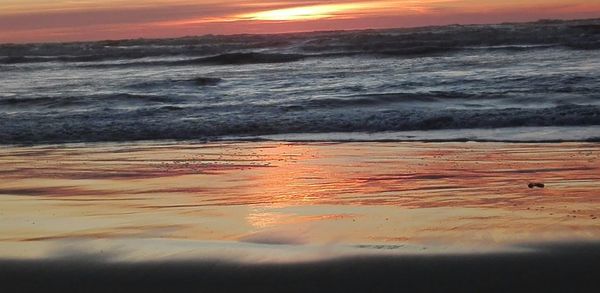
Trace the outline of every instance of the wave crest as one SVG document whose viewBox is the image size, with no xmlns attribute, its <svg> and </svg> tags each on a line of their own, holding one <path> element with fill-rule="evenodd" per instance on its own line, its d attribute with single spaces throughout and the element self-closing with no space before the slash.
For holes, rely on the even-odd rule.
<svg viewBox="0 0 600 293">
<path fill-rule="evenodd" d="M 556 107 L 535 109 L 517 108 L 478 110 L 441 110 L 421 109 L 399 110 L 348 110 L 297 112 L 280 112 L 255 109 L 237 113 L 233 115 L 215 115 L 211 109 L 183 108 L 162 107 L 133 110 L 115 110 L 108 112 L 100 111 L 92 113 L 76 113 L 59 116 L 27 113 L 23 114 L 0 114 L 4 123 L 0 124 L 0 144 L 89 141 L 119 141 L 169 139 L 209 139 L 233 135 L 237 136 L 297 133 L 362 132 L 484 128 L 492 128 L 534 126 L 573 126 L 600 125 L 600 106 L 582 105 L 562 105 Z"/>
</svg>

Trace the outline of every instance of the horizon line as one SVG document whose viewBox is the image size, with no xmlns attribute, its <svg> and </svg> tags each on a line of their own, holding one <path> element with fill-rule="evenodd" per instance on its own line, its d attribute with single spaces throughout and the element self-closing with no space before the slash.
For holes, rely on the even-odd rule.
<svg viewBox="0 0 600 293">
<path fill-rule="evenodd" d="M 454 23 L 438 25 L 423 25 L 390 27 L 349 29 L 327 30 L 303 30 L 269 33 L 232 33 L 212 34 L 210 33 L 194 35 L 186 35 L 170 37 L 160 37 L 156 38 L 148 37 L 117 38 L 113 39 L 103 39 L 72 41 L 58 41 L 36 42 L 0 42 L 0 46 L 8 46 L 56 44 L 77 44 L 90 43 L 113 42 L 133 41 L 136 40 L 141 41 L 174 40 L 190 38 L 217 37 L 252 36 L 277 36 L 295 34 L 327 33 L 346 32 L 379 31 L 409 29 L 418 29 L 457 26 L 497 25 L 506 24 L 532 24 L 544 22 L 564 22 L 587 21 L 600 21 L 600 16 L 596 17 L 588 18 L 541 18 L 536 20 L 526 21 L 487 22 L 459 23 Z"/>
</svg>

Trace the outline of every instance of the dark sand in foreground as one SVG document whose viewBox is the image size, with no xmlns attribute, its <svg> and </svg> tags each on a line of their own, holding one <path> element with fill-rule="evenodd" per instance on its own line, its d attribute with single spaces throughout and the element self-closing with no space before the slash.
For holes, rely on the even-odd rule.
<svg viewBox="0 0 600 293">
<path fill-rule="evenodd" d="M 600 244 L 570 244 L 544 248 L 536 253 L 520 254 L 505 254 L 416 256 L 358 257 L 294 264 L 240 264 L 218 261 L 197 261 L 130 263 L 106 263 L 99 260 L 85 259 L 30 261 L 0 261 L 0 286 L 3 292 L 598 292 L 600 288 Z"/>
</svg>

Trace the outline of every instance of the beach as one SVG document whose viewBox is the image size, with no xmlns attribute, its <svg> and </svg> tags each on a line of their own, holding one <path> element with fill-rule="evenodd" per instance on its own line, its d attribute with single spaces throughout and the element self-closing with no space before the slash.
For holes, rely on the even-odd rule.
<svg viewBox="0 0 600 293">
<path fill-rule="evenodd" d="M 327 291 L 338 292 L 354 287 L 384 292 L 404 285 L 416 292 L 483 290 L 490 292 L 530 292 L 535 289 L 563 292 L 570 286 L 576 293 L 596 289 L 600 251 L 600 149 L 597 143 L 403 142 L 351 142 L 227 141 L 206 143 L 165 141 L 159 142 L 99 143 L 24 146 L 5 146 L 0 153 L 0 260 L 3 286 L 33 291 L 60 290 L 74 286 L 82 292 L 110 290 L 155 292 L 168 287 L 176 293 L 194 288 L 246 292 L 306 291 L 322 284 Z M 544 188 L 527 186 L 531 183 L 542 183 Z"/>
</svg>

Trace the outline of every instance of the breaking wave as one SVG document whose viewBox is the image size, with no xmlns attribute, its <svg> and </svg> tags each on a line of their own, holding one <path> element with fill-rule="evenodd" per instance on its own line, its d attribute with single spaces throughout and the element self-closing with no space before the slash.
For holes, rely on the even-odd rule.
<svg viewBox="0 0 600 293">
<path fill-rule="evenodd" d="M 0 143 L 20 143 L 102 141 L 121 141 L 167 139 L 212 139 L 224 136 L 244 136 L 295 133 L 361 132 L 401 131 L 476 128 L 493 128 L 535 126 L 573 126 L 600 125 L 600 107 L 585 105 L 565 105 L 556 107 L 537 109 L 443 110 L 412 109 L 408 110 L 376 110 L 289 112 L 260 111 L 255 109 L 226 115 L 213 115 L 211 111 L 203 112 L 199 109 L 168 106 L 140 110 L 115 110 L 107 112 L 65 114 L 59 117 L 35 114 L 4 115 L 4 123 L 0 124 Z"/>
</svg>

